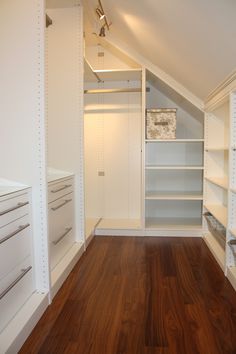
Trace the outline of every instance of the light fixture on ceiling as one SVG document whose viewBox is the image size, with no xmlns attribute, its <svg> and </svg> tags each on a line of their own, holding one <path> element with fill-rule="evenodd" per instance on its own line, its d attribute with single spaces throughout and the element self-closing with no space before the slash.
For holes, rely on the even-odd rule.
<svg viewBox="0 0 236 354">
<path fill-rule="evenodd" d="M 96 12 L 100 20 L 103 20 L 104 19 L 105 15 L 101 10 L 100 8 L 96 8 Z"/>
<path fill-rule="evenodd" d="M 105 37 L 106 33 L 105 35 L 105 25 L 103 25 L 100 30 L 99 35 L 101 37 Z"/>
<path fill-rule="evenodd" d="M 106 27 L 108 31 L 110 28 L 111 23 L 109 24 L 102 5 L 101 0 L 98 0 L 98 5 L 95 11 L 97 15 L 101 21 L 104 20 L 104 24 L 102 25 L 100 29 L 99 34 L 100 37 L 104 37 L 106 36 L 105 27 Z"/>
</svg>

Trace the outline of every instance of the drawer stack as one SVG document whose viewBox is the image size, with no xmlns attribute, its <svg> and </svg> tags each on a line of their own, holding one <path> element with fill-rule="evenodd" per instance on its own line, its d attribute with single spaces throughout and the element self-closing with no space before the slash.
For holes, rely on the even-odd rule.
<svg viewBox="0 0 236 354">
<path fill-rule="evenodd" d="M 12 193 L 6 196 L 0 196 L 0 315 L 0 333 L 34 291 L 32 255 L 31 223 L 29 209 L 30 202 L 28 189 L 23 191 Z"/>
<path fill-rule="evenodd" d="M 73 178 L 69 178 L 58 181 L 50 182 L 48 185 L 48 199 L 49 203 L 48 207 L 49 213 L 49 231 L 50 253 L 50 261 L 51 269 L 52 271 L 65 255 L 75 242 L 74 221 L 74 183 Z"/>
</svg>

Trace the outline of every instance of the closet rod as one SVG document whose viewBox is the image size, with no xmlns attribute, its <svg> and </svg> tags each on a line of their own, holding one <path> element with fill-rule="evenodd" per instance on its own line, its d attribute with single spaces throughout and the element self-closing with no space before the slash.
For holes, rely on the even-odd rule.
<svg viewBox="0 0 236 354">
<path fill-rule="evenodd" d="M 124 88 L 120 89 L 94 89 L 84 90 L 84 93 L 86 94 L 90 94 L 107 93 L 121 93 L 138 92 L 142 92 L 142 89 L 140 88 Z M 146 92 L 150 92 L 150 88 L 146 88 Z"/>
</svg>

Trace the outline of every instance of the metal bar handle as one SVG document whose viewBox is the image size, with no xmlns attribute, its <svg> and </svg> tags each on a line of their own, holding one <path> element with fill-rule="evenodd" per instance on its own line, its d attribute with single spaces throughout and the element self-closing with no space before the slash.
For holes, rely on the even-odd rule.
<svg viewBox="0 0 236 354">
<path fill-rule="evenodd" d="M 62 203 L 56 207 L 52 207 L 51 210 L 54 211 L 55 211 L 62 207 L 68 203 L 72 201 L 72 199 L 67 199 L 69 200 L 66 200 Z"/>
<path fill-rule="evenodd" d="M 19 226 L 17 230 L 14 231 L 0 240 L 0 244 L 4 243 L 5 242 L 22 231 L 23 230 L 29 227 L 30 225 L 28 222 L 27 224 Z"/>
<path fill-rule="evenodd" d="M 55 241 L 53 241 L 53 244 L 56 245 L 72 230 L 72 227 L 68 228 L 66 228 L 66 231 Z"/>
<path fill-rule="evenodd" d="M 2 300 L 9 291 L 24 277 L 32 268 L 32 266 L 30 266 L 26 268 L 21 270 L 21 274 L 5 289 L 1 294 L 0 292 L 0 300 Z"/>
<path fill-rule="evenodd" d="M 63 190 L 72 186 L 71 184 L 67 185 L 64 185 L 56 189 L 52 190 L 51 189 L 51 193 L 56 193 Z"/>
<path fill-rule="evenodd" d="M 233 239 L 228 242 L 230 245 L 236 245 L 236 238 L 234 241 Z"/>
<path fill-rule="evenodd" d="M 1 212 L 0 211 L 0 216 L 2 216 L 10 212 L 20 208 L 29 204 L 28 200 L 27 202 L 21 202 L 19 203 L 15 206 L 5 210 Z"/>
</svg>

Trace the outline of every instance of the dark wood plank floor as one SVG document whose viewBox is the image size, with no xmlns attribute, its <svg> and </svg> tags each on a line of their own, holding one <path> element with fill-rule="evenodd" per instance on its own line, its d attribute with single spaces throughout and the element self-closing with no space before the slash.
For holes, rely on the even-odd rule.
<svg viewBox="0 0 236 354">
<path fill-rule="evenodd" d="M 97 237 L 92 242 L 89 248 L 79 262 L 23 347 L 20 353 L 24 353 L 109 354 L 236 354 L 236 294 L 201 239 L 191 238 L 171 238 Z"/>
</svg>

